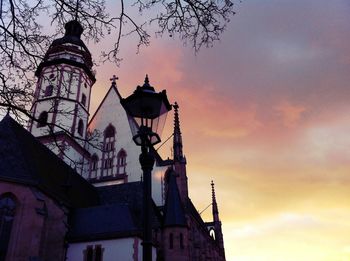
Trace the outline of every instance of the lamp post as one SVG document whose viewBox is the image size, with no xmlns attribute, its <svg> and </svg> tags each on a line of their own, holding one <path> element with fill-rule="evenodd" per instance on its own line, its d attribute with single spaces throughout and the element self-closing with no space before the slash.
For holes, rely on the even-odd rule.
<svg viewBox="0 0 350 261">
<path fill-rule="evenodd" d="M 149 83 L 147 74 L 143 86 L 138 86 L 132 95 L 120 101 L 128 113 L 129 124 L 133 135 L 133 139 L 136 144 L 141 147 L 141 153 L 139 158 L 142 170 L 143 170 L 143 244 L 143 261 L 152 261 L 152 218 L 151 213 L 152 204 L 151 195 L 152 191 L 151 178 L 151 174 L 155 160 L 152 152 L 150 151 L 153 146 L 161 141 L 159 136 L 164 126 L 167 113 L 171 110 L 171 106 L 167 98 L 165 90 L 157 94 L 154 89 Z"/>
</svg>

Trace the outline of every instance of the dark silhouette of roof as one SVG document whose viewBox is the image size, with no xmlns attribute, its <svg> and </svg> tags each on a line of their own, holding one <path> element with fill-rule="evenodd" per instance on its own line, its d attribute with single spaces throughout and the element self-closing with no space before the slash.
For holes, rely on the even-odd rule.
<svg viewBox="0 0 350 261">
<path fill-rule="evenodd" d="M 0 123 L 0 180 L 32 186 L 37 188 L 49 195 L 59 202 L 64 204 L 69 207 L 84 207 L 96 205 L 99 201 L 99 197 L 94 187 L 78 174 L 69 166 L 64 162 L 13 119 L 7 114 Z"/>
<path fill-rule="evenodd" d="M 127 204 L 111 204 L 107 205 L 103 205 L 94 207 L 77 209 L 72 212 L 69 223 L 70 225 L 70 231 L 68 234 L 69 241 L 80 241 L 102 239 L 114 238 L 131 236 L 140 234 L 140 230 L 136 226 L 133 221 L 130 209 Z"/>
<path fill-rule="evenodd" d="M 125 204 L 129 206 L 134 223 L 138 228 L 142 229 L 143 221 L 143 182 L 130 182 L 125 184 L 112 185 L 101 187 L 96 187 L 97 190 L 100 196 L 101 204 Z M 151 216 L 152 214 L 152 224 L 153 228 L 159 228 L 160 224 L 161 216 L 154 202 L 151 202 L 153 206 Z"/>
<path fill-rule="evenodd" d="M 178 187 L 177 185 L 175 173 L 172 170 L 167 173 L 168 184 L 168 188 L 166 194 L 166 199 L 164 209 L 164 225 L 165 227 L 174 226 L 186 226 L 186 220 L 183 206 L 181 200 Z"/>
</svg>

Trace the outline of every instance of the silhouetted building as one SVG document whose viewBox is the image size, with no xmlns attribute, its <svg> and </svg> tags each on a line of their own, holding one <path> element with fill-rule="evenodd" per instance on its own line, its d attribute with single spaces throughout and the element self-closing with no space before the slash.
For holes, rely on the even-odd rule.
<svg viewBox="0 0 350 261">
<path fill-rule="evenodd" d="M 133 143 L 127 114 L 120 102 L 121 98 L 114 76 L 110 88 L 96 111 L 89 121 L 89 111 L 92 87 L 95 81 L 90 52 L 80 38 L 84 28 L 76 21 L 66 23 L 66 33 L 64 37 L 53 41 L 36 72 L 38 79 L 31 113 L 38 121 L 29 121 L 27 131 L 7 114 L 0 123 L 0 261 L 27 261 L 62 260 L 77 261 L 142 260 L 142 236 L 143 214 L 142 205 L 143 191 L 139 159 L 140 148 Z M 152 215 L 154 260 L 225 260 L 223 237 L 213 183 L 212 184 L 212 203 L 213 221 L 205 223 L 188 196 L 186 165 L 180 128 L 179 107 L 175 102 L 174 107 L 173 158 L 164 160 L 154 151 L 156 159 L 153 175 L 153 200 Z"/>
</svg>

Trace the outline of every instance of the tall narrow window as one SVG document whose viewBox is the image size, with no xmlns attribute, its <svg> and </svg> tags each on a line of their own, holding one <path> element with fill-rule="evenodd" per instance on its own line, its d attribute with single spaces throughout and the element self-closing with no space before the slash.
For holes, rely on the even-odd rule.
<svg viewBox="0 0 350 261">
<path fill-rule="evenodd" d="M 107 159 L 105 159 L 104 163 L 104 167 L 105 169 L 109 169 L 112 168 L 113 164 L 113 159 L 109 158 Z"/>
<path fill-rule="evenodd" d="M 39 116 L 38 120 L 38 124 L 37 127 L 43 127 L 47 125 L 48 117 L 48 113 L 47 111 L 43 111 Z"/>
<path fill-rule="evenodd" d="M 102 261 L 102 250 L 101 245 L 96 245 L 95 248 L 95 261 Z"/>
<path fill-rule="evenodd" d="M 52 95 L 53 93 L 54 86 L 50 84 L 51 85 L 48 85 L 45 89 L 44 93 L 44 97 L 47 97 Z"/>
<path fill-rule="evenodd" d="M 173 233 L 170 233 L 169 236 L 169 249 L 173 249 Z"/>
<path fill-rule="evenodd" d="M 84 94 L 82 94 L 81 102 L 84 107 L 86 104 L 86 95 Z"/>
<path fill-rule="evenodd" d="M 180 233 L 180 248 L 183 249 L 184 249 L 184 244 L 183 235 L 184 234 Z"/>
<path fill-rule="evenodd" d="M 113 171 L 113 163 L 115 155 L 115 135 L 116 133 L 115 129 L 113 125 L 109 124 L 105 130 L 104 133 L 103 154 L 102 158 L 103 164 L 104 169 L 102 171 L 102 175 L 105 176 L 109 176 L 114 174 Z"/>
<path fill-rule="evenodd" d="M 5 261 L 8 246 L 10 239 L 12 227 L 15 216 L 16 204 L 13 198 L 9 195 L 4 195 L 0 197 L 0 261 Z"/>
<path fill-rule="evenodd" d="M 84 130 L 83 132 L 84 126 L 83 121 L 80 119 L 78 123 L 78 134 L 81 136 L 83 136 L 83 134 Z"/>
<path fill-rule="evenodd" d="M 85 251 L 85 256 L 84 261 L 93 261 L 93 247 L 91 246 L 87 246 L 87 249 Z"/>
<path fill-rule="evenodd" d="M 91 172 L 90 178 L 96 178 L 97 175 L 98 163 L 99 160 L 97 155 L 95 154 L 93 154 L 91 158 L 90 168 Z"/>
<path fill-rule="evenodd" d="M 126 174 L 126 155 L 127 157 L 125 150 L 123 149 L 121 149 L 118 154 L 117 157 L 117 174 Z"/>
</svg>

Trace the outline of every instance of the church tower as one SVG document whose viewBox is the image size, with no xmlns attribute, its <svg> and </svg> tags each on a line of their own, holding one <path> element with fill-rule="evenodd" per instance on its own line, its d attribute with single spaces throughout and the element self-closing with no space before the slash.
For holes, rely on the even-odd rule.
<svg viewBox="0 0 350 261">
<path fill-rule="evenodd" d="M 61 38 L 54 40 L 47 51 L 43 60 L 37 69 L 35 74 L 38 78 L 34 101 L 31 110 L 31 114 L 34 119 L 29 122 L 29 131 L 70 165 L 76 169 L 78 173 L 82 174 L 87 170 L 88 166 L 89 153 L 84 149 L 87 136 L 87 127 L 89 115 L 89 110 L 91 90 L 92 86 L 95 82 L 95 77 L 92 68 L 93 63 L 90 52 L 80 37 L 83 32 L 81 24 L 78 21 L 74 20 L 65 24 L 65 35 Z"/>
</svg>

